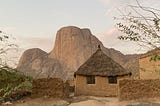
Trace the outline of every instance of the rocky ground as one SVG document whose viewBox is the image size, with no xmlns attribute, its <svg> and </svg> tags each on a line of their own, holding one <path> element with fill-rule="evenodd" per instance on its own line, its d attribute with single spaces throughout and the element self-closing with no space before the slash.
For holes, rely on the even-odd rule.
<svg viewBox="0 0 160 106">
<path fill-rule="evenodd" d="M 119 98 L 113 97 L 102 97 L 86 96 L 80 96 L 78 97 L 73 97 L 65 100 L 52 98 L 45 97 L 37 98 L 28 97 L 23 99 L 19 101 L 18 101 L 12 103 L 8 102 L 1 104 L 3 105 L 20 106 L 160 106 L 160 98 L 149 99 L 145 100 L 146 99 L 134 101 L 123 101 L 121 102 L 117 99 Z"/>
</svg>

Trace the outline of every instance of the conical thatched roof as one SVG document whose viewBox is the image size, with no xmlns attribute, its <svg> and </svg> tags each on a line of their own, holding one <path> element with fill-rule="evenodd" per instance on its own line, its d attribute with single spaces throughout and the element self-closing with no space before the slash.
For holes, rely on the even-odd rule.
<svg viewBox="0 0 160 106">
<path fill-rule="evenodd" d="M 130 72 L 126 71 L 123 67 L 109 57 L 105 54 L 103 52 L 100 48 L 100 46 L 97 51 L 82 65 L 79 68 L 75 73 L 75 75 L 89 75 L 104 76 L 118 76 L 130 74 Z"/>
</svg>

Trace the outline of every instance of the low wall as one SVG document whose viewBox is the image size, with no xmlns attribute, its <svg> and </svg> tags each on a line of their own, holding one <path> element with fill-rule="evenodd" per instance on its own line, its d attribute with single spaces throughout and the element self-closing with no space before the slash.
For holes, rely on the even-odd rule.
<svg viewBox="0 0 160 106">
<path fill-rule="evenodd" d="M 69 93 L 69 83 L 64 83 L 62 79 L 56 78 L 48 78 L 50 79 L 44 78 L 39 79 L 33 80 L 33 82 L 32 95 L 37 96 L 46 96 L 58 98 L 63 98 L 68 97 Z"/>
<path fill-rule="evenodd" d="M 141 79 L 135 80 L 127 79 L 123 79 L 125 80 L 120 80 L 119 83 L 119 87 L 118 91 L 119 89 L 118 93 L 119 99 L 120 101 L 125 100 L 133 100 L 145 98 L 149 98 L 160 97 L 160 79 L 153 79 L 147 80 Z"/>
</svg>

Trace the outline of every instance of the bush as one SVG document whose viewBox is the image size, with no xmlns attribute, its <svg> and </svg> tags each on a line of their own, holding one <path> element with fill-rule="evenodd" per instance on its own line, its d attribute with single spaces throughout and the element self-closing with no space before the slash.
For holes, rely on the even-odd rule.
<svg viewBox="0 0 160 106">
<path fill-rule="evenodd" d="M 12 94 L 18 91 L 22 91 L 31 92 L 32 90 L 32 78 L 28 76 L 26 76 L 23 74 L 14 69 L 8 68 L 9 67 L 5 68 L 4 67 L 0 69 L 0 101 L 2 101 L 7 97 Z"/>
</svg>

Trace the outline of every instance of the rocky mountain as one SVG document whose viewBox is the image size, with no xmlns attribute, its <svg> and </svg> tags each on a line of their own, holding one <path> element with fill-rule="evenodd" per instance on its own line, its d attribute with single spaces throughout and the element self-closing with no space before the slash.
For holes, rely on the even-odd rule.
<svg viewBox="0 0 160 106">
<path fill-rule="evenodd" d="M 115 60 L 117 62 L 123 66 L 128 69 L 128 68 L 132 69 L 134 75 L 137 74 L 138 66 L 138 55 L 124 55 L 120 52 L 114 49 L 105 48 L 102 43 L 102 42 L 97 39 L 91 32 L 90 30 L 85 28 L 83 29 L 73 26 L 67 26 L 69 27 L 64 27 L 59 30 L 56 35 L 56 39 L 54 48 L 52 49 L 50 53 L 47 53 L 39 49 L 30 49 L 25 51 L 21 57 L 18 65 L 17 69 L 33 76 L 46 77 L 50 76 L 55 77 L 60 77 L 64 79 L 72 78 L 74 73 L 79 67 L 81 65 L 97 50 L 98 46 L 99 45 L 100 45 L 102 50 L 109 56 Z"/>
<path fill-rule="evenodd" d="M 17 67 L 17 69 L 25 74 L 33 76 L 34 78 L 38 78 L 40 77 L 44 78 L 49 77 L 58 77 L 62 78 L 68 74 L 65 71 L 64 73 L 64 69 L 62 65 L 58 60 L 51 58 L 48 57 L 48 53 L 45 52 L 40 49 L 36 48 L 32 48 L 34 49 L 29 49 L 24 52 L 19 61 L 19 63 Z"/>
<path fill-rule="evenodd" d="M 81 29 L 77 27 L 71 26 L 70 27 L 66 27 L 62 28 L 57 32 L 54 49 L 49 53 L 49 57 L 52 58 L 54 58 L 58 60 L 67 68 L 67 72 L 70 74 L 73 74 L 81 64 L 83 64 L 86 60 L 87 59 L 97 50 L 97 46 L 100 45 L 101 45 L 102 48 L 104 48 L 103 44 L 94 36 L 91 33 L 89 29 Z"/>
</svg>

